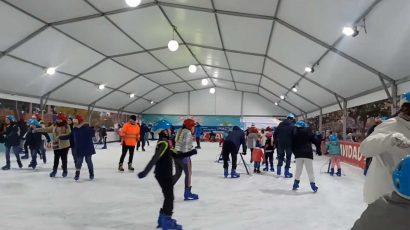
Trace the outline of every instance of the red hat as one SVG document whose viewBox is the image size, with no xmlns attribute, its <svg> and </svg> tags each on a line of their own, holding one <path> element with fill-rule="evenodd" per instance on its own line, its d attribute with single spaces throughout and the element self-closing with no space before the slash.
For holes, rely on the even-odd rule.
<svg viewBox="0 0 410 230">
<path fill-rule="evenodd" d="M 61 112 L 59 113 L 58 114 L 57 119 L 64 121 L 67 121 L 67 118 L 65 114 Z"/>
<path fill-rule="evenodd" d="M 85 119 L 84 118 L 82 115 L 77 115 L 76 114 L 75 119 L 77 119 L 79 124 L 83 123 Z"/>
<path fill-rule="evenodd" d="M 183 123 L 183 124 L 186 128 L 190 130 L 191 129 L 195 126 L 196 122 L 192 119 L 185 119 Z"/>
<path fill-rule="evenodd" d="M 268 132 L 264 135 L 268 138 L 271 138 L 272 137 L 272 133 L 270 132 Z"/>
</svg>

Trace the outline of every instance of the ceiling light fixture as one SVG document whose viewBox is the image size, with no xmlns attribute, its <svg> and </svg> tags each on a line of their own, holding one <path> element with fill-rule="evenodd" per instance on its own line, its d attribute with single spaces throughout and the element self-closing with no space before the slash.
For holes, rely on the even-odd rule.
<svg viewBox="0 0 410 230">
<path fill-rule="evenodd" d="M 359 30 L 358 30 L 357 26 L 353 26 L 355 27 L 347 26 L 349 27 L 344 27 L 342 31 L 344 35 L 349 36 L 355 37 L 359 34 Z"/>
<path fill-rule="evenodd" d="M 209 92 L 212 94 L 214 94 L 216 90 L 214 89 L 216 88 L 210 88 Z"/>
<path fill-rule="evenodd" d="M 103 84 L 101 84 L 97 87 L 101 90 L 104 90 L 105 89 L 105 85 Z"/>
<path fill-rule="evenodd" d="M 307 66 L 305 68 L 305 72 L 309 73 L 313 73 L 314 71 L 314 67 L 312 66 L 313 67 Z"/>
<path fill-rule="evenodd" d="M 133 93 L 129 95 L 130 98 L 134 98 L 135 96 L 135 94 Z"/>
<path fill-rule="evenodd" d="M 273 103 L 277 106 L 278 106 L 278 102 Z"/>
<path fill-rule="evenodd" d="M 293 88 L 292 86 L 292 91 L 296 93 L 298 90 L 296 84 Z"/>
<path fill-rule="evenodd" d="M 177 51 L 179 47 L 179 43 L 174 39 L 174 35 L 176 30 L 176 27 L 175 26 L 171 26 L 173 27 L 173 36 L 172 41 L 171 39 L 168 43 L 168 49 L 173 52 Z"/>
<path fill-rule="evenodd" d="M 284 97 L 286 96 L 282 95 L 279 97 L 283 100 L 286 98 Z"/>
<path fill-rule="evenodd" d="M 150 103 L 151 105 L 154 104 L 154 101 L 151 101 Z"/>
<path fill-rule="evenodd" d="M 190 65 L 188 69 L 190 73 L 194 73 L 198 70 L 197 69 L 196 65 Z"/>
<path fill-rule="evenodd" d="M 52 67 L 46 69 L 46 73 L 49 75 L 54 75 L 56 72 L 56 68 Z"/>
<path fill-rule="evenodd" d="M 125 3 L 130 7 L 137 7 L 139 4 L 140 6 L 141 0 L 125 0 Z"/>
<path fill-rule="evenodd" d="M 206 79 L 202 79 L 201 83 L 202 83 L 203 86 L 206 86 L 208 84 L 208 80 Z"/>
</svg>

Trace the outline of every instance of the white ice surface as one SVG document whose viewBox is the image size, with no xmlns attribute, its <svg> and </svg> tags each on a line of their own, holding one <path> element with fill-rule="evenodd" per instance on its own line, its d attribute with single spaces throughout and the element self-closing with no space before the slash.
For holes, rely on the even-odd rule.
<svg viewBox="0 0 410 230">
<path fill-rule="evenodd" d="M 357 168 L 343 164 L 342 168 L 345 175 L 339 178 L 323 173 L 327 168 L 327 157 L 317 157 L 314 161 L 315 176 L 319 190 L 316 195 L 311 192 L 305 170 L 302 175 L 300 191 L 296 192 L 290 191 L 294 179 L 286 179 L 270 173 L 247 176 L 243 164 L 238 165 L 238 170 L 241 174 L 241 179 L 225 179 L 222 175 L 222 165 L 214 162 L 220 151 L 217 143 L 203 143 L 203 147 L 199 154 L 193 158 L 193 192 L 198 193 L 201 200 L 187 202 L 183 201 L 183 175 L 175 188 L 175 202 L 174 217 L 187 229 L 198 229 L 243 230 L 247 229 L 328 230 L 349 229 L 365 208 L 362 198 L 362 186 L 364 179 L 362 171 Z M 52 166 L 53 152 L 48 152 L 48 162 L 45 166 L 42 162 L 35 171 L 28 169 L 28 160 L 24 161 L 24 170 L 17 169 L 15 159 L 12 155 L 12 171 L 0 171 L 0 229 L 7 230 L 29 229 L 34 230 L 54 229 L 59 230 L 98 230 L 103 229 L 136 230 L 155 229 L 158 212 L 163 200 L 162 194 L 152 172 L 144 179 L 138 180 L 135 174 L 144 168 L 151 157 L 154 149 L 153 145 L 147 148 L 147 152 L 136 152 L 134 159 L 135 173 L 117 173 L 117 166 L 121 150 L 118 142 L 108 145 L 108 150 L 97 150 L 94 160 L 96 180 L 88 181 L 88 170 L 84 162 L 81 180 L 77 183 L 73 180 L 74 172 L 72 158 L 69 156 L 69 175 L 66 179 L 61 178 L 61 168 L 58 172 L 58 178 L 52 179 L 48 175 Z M 4 154 L 0 154 L 0 162 L 5 163 Z M 249 155 L 244 157 L 249 161 Z"/>
</svg>

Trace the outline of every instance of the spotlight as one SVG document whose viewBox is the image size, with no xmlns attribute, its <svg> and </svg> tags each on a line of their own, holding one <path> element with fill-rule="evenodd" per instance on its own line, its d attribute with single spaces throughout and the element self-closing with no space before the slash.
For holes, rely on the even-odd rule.
<svg viewBox="0 0 410 230">
<path fill-rule="evenodd" d="M 125 3 L 130 7 L 137 7 L 139 4 L 140 6 L 141 0 L 125 0 Z"/>
<path fill-rule="evenodd" d="M 214 89 L 216 88 L 210 88 L 209 92 L 212 94 L 214 94 L 216 90 Z"/>
<path fill-rule="evenodd" d="M 292 91 L 296 93 L 298 90 L 295 86 L 294 88 L 293 86 Z"/>
<path fill-rule="evenodd" d="M 100 86 L 98 87 L 100 90 L 104 90 L 105 89 L 105 85 L 104 84 L 100 84 L 102 85 L 98 85 Z"/>
<path fill-rule="evenodd" d="M 151 101 L 150 103 L 151 105 L 154 104 L 154 101 Z"/>
<path fill-rule="evenodd" d="M 129 95 L 130 98 L 134 98 L 135 96 L 135 94 L 133 93 Z"/>
<path fill-rule="evenodd" d="M 195 73 L 197 71 L 197 67 L 194 65 L 190 65 L 189 68 L 189 72 L 191 73 Z"/>
<path fill-rule="evenodd" d="M 313 65 L 312 67 L 306 66 L 305 68 L 305 72 L 309 73 L 313 73 L 314 71 Z"/>
<path fill-rule="evenodd" d="M 175 40 L 170 40 L 168 44 L 168 49 L 173 52 L 177 50 L 178 50 L 179 46 L 178 42 Z"/>
<path fill-rule="evenodd" d="M 277 106 L 278 106 L 278 102 L 273 103 Z"/>
<path fill-rule="evenodd" d="M 203 86 L 206 86 L 208 84 L 208 80 L 206 79 L 202 79 L 201 83 L 202 83 Z"/>
<path fill-rule="evenodd" d="M 355 37 L 359 34 L 359 32 L 356 26 L 352 27 L 344 27 L 342 31 L 346 36 L 350 36 Z"/>
<path fill-rule="evenodd" d="M 286 98 L 284 97 L 286 96 L 282 95 L 279 97 L 283 100 Z"/>
<path fill-rule="evenodd" d="M 46 73 L 49 75 L 54 75 L 56 72 L 56 68 L 52 67 L 46 69 Z"/>
</svg>

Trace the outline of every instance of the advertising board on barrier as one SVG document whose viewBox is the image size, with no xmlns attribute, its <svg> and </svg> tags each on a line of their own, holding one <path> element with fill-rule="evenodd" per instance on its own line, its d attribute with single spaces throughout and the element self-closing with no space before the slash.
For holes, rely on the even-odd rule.
<svg viewBox="0 0 410 230">
<path fill-rule="evenodd" d="M 340 141 L 342 153 L 342 161 L 343 161 L 347 163 L 364 169 L 365 167 L 365 158 L 360 152 L 360 143 L 348 142 L 344 141 Z"/>
</svg>

